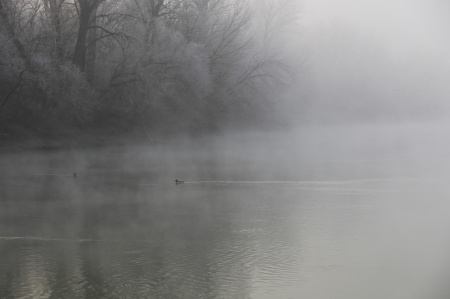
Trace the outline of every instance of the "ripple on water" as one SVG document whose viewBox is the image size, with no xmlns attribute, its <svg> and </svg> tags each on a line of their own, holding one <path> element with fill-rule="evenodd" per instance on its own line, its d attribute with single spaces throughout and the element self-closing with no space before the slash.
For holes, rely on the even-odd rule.
<svg viewBox="0 0 450 299">
<path fill-rule="evenodd" d="M 163 197 L 159 201 L 145 192 L 153 192 L 144 187 L 141 201 L 135 210 L 131 205 L 126 209 L 109 206 L 108 215 L 101 204 L 83 206 L 73 223 L 73 231 L 83 229 L 83 235 L 96 237 L 83 239 L 74 237 L 77 233 L 65 234 L 50 230 L 48 224 L 41 229 L 27 229 L 28 236 L 20 236 L 20 227 L 16 236 L 0 236 L 2 255 L 0 274 L 5 273 L 13 282 L 1 288 L 0 297 L 11 298 L 43 297 L 70 298 L 286 298 L 279 294 L 291 288 L 293 294 L 305 285 L 313 289 L 312 294 L 320 294 L 320 282 L 331 283 L 344 274 L 357 281 L 360 273 L 371 273 L 382 277 L 388 270 L 374 270 L 372 265 L 379 265 L 378 259 L 372 264 L 364 258 L 371 255 L 374 248 L 385 249 L 388 254 L 395 254 L 384 237 L 388 236 L 395 241 L 390 225 L 402 232 L 408 231 L 392 220 L 407 213 L 410 205 L 400 205 L 399 213 L 392 216 L 386 212 L 386 207 L 399 207 L 390 205 L 383 192 L 397 192 L 409 183 L 369 181 L 361 180 L 341 182 L 290 182 L 210 183 L 186 184 L 183 191 Z M 61 219 L 51 226 L 65 225 L 67 219 Z M 353 267 L 361 261 L 362 267 Z M 227 184 L 226 190 L 220 184 Z"/>
</svg>

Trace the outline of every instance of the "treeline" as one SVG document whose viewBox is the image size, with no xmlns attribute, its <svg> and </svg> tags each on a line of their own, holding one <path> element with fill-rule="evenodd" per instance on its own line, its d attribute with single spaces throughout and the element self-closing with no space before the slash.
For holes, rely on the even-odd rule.
<svg viewBox="0 0 450 299">
<path fill-rule="evenodd" d="M 280 0 L 23 0 L 0 0 L 0 125 L 3 132 L 17 128 L 45 134 L 59 133 L 67 129 L 88 130 L 102 128 L 112 128 L 125 131 L 140 128 L 150 134 L 178 131 L 194 132 L 214 129 L 224 123 L 255 119 L 271 107 L 270 101 L 290 82 L 293 64 L 289 51 L 283 46 L 293 35 L 298 12 L 295 1 Z"/>
</svg>

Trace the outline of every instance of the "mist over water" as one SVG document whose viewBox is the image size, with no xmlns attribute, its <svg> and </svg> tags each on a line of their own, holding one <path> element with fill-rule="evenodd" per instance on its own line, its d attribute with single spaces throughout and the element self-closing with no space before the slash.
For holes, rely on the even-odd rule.
<svg viewBox="0 0 450 299">
<path fill-rule="evenodd" d="M 21 153 L 2 156 L 0 228 L 1 297 L 12 298 L 32 297 L 113 298 L 134 297 L 159 298 L 296 298 L 445 298 L 449 267 L 448 204 L 450 156 L 446 149 L 448 130 L 441 124 L 410 124 L 394 126 L 361 126 L 305 127 L 286 133 L 270 132 L 228 134 L 215 138 L 175 141 L 157 146 L 119 147 Z M 175 185 L 175 178 L 185 180 L 184 184 Z"/>
<path fill-rule="evenodd" d="M 449 112 L 450 76 L 448 3 L 438 0 L 340 1 L 326 0 L 152 1 L 89 1 L 98 5 L 79 5 L 82 1 L 0 0 L 0 140 L 0 168 L 0 298 L 182 298 L 449 299 L 450 257 L 450 200 L 450 131 Z M 27 142 L 47 149 L 10 150 L 27 146 Z"/>
</svg>

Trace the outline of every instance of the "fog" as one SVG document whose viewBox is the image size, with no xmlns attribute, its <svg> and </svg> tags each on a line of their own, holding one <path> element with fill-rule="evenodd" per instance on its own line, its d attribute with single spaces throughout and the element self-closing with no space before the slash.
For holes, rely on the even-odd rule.
<svg viewBox="0 0 450 299">
<path fill-rule="evenodd" d="M 444 119 L 448 116 L 449 70 L 450 61 L 448 55 L 450 43 L 447 32 L 449 26 L 447 17 L 448 5 L 443 1 L 303 1 L 301 26 L 305 63 L 292 97 L 303 97 L 293 105 L 299 105 L 298 109 L 288 108 L 296 111 L 294 118 L 300 121 L 313 122 L 395 122 L 399 121 Z"/>
<path fill-rule="evenodd" d="M 26 3 L 27 13 L 16 10 L 15 1 L 0 7 L 0 75 L 5 83 L 0 85 L 0 139 L 6 145 L 0 149 L 0 298 L 327 298 L 357 299 L 361 298 L 448 299 L 450 270 L 449 202 L 450 156 L 450 110 L 449 5 L 444 1 L 381 1 L 333 0 L 275 1 L 98 1 L 98 28 L 109 29 L 98 44 L 96 60 L 75 49 L 77 29 L 82 17 L 66 1 L 48 2 L 61 4 L 58 14 L 67 24 L 52 30 L 55 21 L 52 9 L 35 0 Z M 26 35 L 18 29 L 33 24 Z M 5 17 L 12 11 L 23 18 Z M 57 37 L 67 36 L 64 44 Z M 38 17 L 27 19 L 34 11 Z"/>
</svg>

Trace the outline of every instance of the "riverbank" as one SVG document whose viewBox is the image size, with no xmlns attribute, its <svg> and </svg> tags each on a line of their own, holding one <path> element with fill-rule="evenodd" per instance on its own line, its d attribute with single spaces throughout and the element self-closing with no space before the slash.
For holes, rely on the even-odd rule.
<svg viewBox="0 0 450 299">
<path fill-rule="evenodd" d="M 0 131 L 0 154 L 10 152 L 34 150 L 54 150 L 72 148 L 95 147 L 126 144 L 140 142 L 138 143 L 152 144 L 157 143 L 157 139 L 142 130 L 138 130 L 111 128 L 91 128 L 87 129 L 73 128 L 66 128 L 49 132 L 43 132 L 22 127 L 7 127 Z"/>
</svg>

